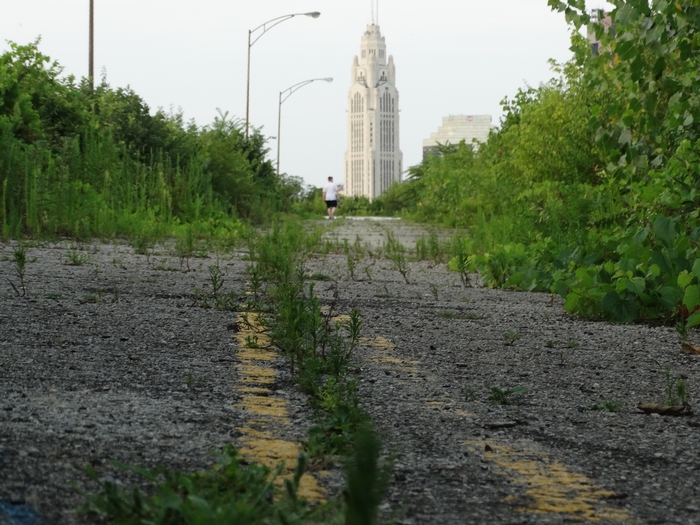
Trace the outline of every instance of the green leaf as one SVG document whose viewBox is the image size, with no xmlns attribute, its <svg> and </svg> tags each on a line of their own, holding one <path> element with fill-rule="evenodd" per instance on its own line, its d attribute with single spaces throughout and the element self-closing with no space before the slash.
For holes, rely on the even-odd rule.
<svg viewBox="0 0 700 525">
<path fill-rule="evenodd" d="M 647 238 L 650 231 L 649 225 L 644 228 L 639 230 L 635 235 L 633 240 L 634 244 L 639 245 L 641 245 Z"/>
<path fill-rule="evenodd" d="M 696 326 L 700 324 L 700 311 L 698 311 L 693 313 L 693 314 L 689 316 L 686 322 L 686 328 L 691 328 Z"/>
<path fill-rule="evenodd" d="M 622 145 L 625 144 L 631 144 L 632 140 L 632 134 L 630 129 L 624 129 L 620 135 L 619 140 L 618 138 L 618 143 Z"/>
<path fill-rule="evenodd" d="M 636 295 L 624 292 L 622 296 L 614 291 L 610 291 L 604 297 L 602 303 L 604 313 L 611 319 L 616 322 L 623 323 L 628 323 L 633 321 L 639 316 L 639 307 Z"/>
<path fill-rule="evenodd" d="M 616 22 L 621 25 L 626 25 L 633 22 L 638 19 L 641 14 L 629 3 L 625 3 L 622 8 L 616 10 L 614 17 Z"/>
<path fill-rule="evenodd" d="M 577 312 L 579 307 L 580 302 L 580 298 L 581 298 L 579 294 L 571 291 L 568 295 L 564 304 L 564 308 L 566 312 L 573 313 Z"/>
<path fill-rule="evenodd" d="M 700 305 L 700 289 L 697 284 L 686 287 L 683 299 L 683 303 L 688 309 L 691 313 L 695 308 L 695 307 Z"/>
<path fill-rule="evenodd" d="M 680 272 L 677 278 L 677 283 L 679 287 L 683 290 L 691 283 L 694 277 L 694 276 L 690 274 L 686 271 L 681 271 L 683 272 Z"/>
<path fill-rule="evenodd" d="M 660 267 L 656 264 L 652 264 L 649 268 L 649 275 L 653 276 L 654 277 L 659 277 L 661 273 Z"/>
<path fill-rule="evenodd" d="M 640 277 L 634 277 L 634 278 L 627 280 L 626 286 L 627 290 L 639 296 L 643 295 L 646 289 L 646 283 L 644 279 Z"/>
<path fill-rule="evenodd" d="M 700 259 L 696 259 L 693 265 L 692 269 L 692 273 L 699 279 L 700 279 Z"/>
<path fill-rule="evenodd" d="M 683 293 L 675 287 L 666 286 L 659 289 L 660 301 L 663 306 L 667 311 L 674 311 L 677 305 L 683 298 Z"/>
<path fill-rule="evenodd" d="M 656 237 L 668 246 L 672 245 L 673 240 L 676 235 L 676 223 L 677 219 L 670 219 L 664 216 L 658 216 L 654 222 L 654 230 Z"/>
</svg>

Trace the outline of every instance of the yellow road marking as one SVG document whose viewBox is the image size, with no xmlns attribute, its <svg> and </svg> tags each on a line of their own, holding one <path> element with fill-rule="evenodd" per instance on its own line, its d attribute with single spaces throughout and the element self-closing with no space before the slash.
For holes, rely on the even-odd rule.
<svg viewBox="0 0 700 525">
<path fill-rule="evenodd" d="M 378 348 L 395 348 L 396 344 L 381 336 L 373 338 L 368 338 L 360 337 L 359 340 L 360 344 L 364 346 L 368 346 Z"/>
<path fill-rule="evenodd" d="M 500 469 L 499 473 L 515 482 L 525 484 L 527 488 L 526 494 L 533 499 L 532 504 L 517 508 L 517 511 L 538 514 L 568 514 L 574 519 L 596 522 L 602 520 L 631 521 L 631 517 L 625 510 L 608 508 L 604 499 L 615 494 L 595 485 L 584 475 L 569 471 L 566 466 L 557 460 L 549 457 L 544 453 L 526 448 L 519 450 L 503 445 L 498 445 L 490 441 L 470 441 L 464 442 L 471 450 L 480 454 L 497 465 Z M 506 500 L 513 500 L 512 496 Z"/>
<path fill-rule="evenodd" d="M 237 356 L 240 362 L 236 367 L 240 375 L 240 385 L 235 387 L 236 391 L 242 394 L 242 402 L 234 406 L 245 409 L 248 414 L 256 417 L 248 420 L 247 426 L 238 428 L 242 435 L 240 440 L 243 445 L 240 450 L 242 455 L 252 461 L 265 465 L 274 470 L 280 462 L 284 461 L 284 469 L 278 482 L 293 475 L 301 448 L 298 443 L 281 439 L 277 434 L 280 428 L 289 424 L 289 414 L 286 400 L 273 396 L 271 390 L 260 386 L 274 383 L 278 372 L 270 366 L 270 362 L 278 358 L 279 354 L 270 348 L 270 338 L 262 332 L 263 327 L 259 315 L 249 314 L 248 319 L 252 326 L 245 326 L 242 314 L 238 320 L 238 325 L 243 327 L 234 337 L 238 343 Z M 312 502 L 324 501 L 326 492 L 319 484 L 315 477 L 307 473 L 300 479 L 298 496 Z M 247 341 L 256 340 L 258 347 L 254 348 L 247 346 Z"/>
</svg>

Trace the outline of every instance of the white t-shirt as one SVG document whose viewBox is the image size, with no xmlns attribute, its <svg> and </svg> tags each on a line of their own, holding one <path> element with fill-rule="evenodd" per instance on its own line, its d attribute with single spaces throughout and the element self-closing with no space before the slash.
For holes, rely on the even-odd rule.
<svg viewBox="0 0 700 525">
<path fill-rule="evenodd" d="M 328 182 L 323 188 L 323 192 L 325 192 L 325 201 L 330 201 L 337 200 L 337 195 L 338 189 L 336 184 L 332 182 Z"/>
</svg>

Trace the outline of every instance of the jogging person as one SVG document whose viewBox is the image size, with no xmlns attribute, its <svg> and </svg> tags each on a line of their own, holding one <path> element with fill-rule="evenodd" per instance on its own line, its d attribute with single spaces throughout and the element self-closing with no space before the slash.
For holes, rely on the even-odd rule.
<svg viewBox="0 0 700 525">
<path fill-rule="evenodd" d="M 327 208 L 327 219 L 335 219 L 334 214 L 336 208 L 338 204 L 338 189 L 337 185 L 333 181 L 333 177 L 329 175 L 328 179 L 328 183 L 324 186 L 323 191 L 323 200 L 325 201 Z"/>
</svg>

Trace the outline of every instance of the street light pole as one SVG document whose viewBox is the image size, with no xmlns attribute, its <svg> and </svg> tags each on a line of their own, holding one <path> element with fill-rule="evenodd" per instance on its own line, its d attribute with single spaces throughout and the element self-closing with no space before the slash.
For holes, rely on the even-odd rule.
<svg viewBox="0 0 700 525">
<path fill-rule="evenodd" d="M 328 77 L 323 78 L 319 78 L 307 80 L 296 84 L 279 93 L 278 120 L 277 145 L 277 158 L 276 162 L 277 168 L 277 175 L 279 178 L 280 172 L 280 154 L 281 132 L 281 115 L 282 103 L 288 99 L 294 92 L 311 83 L 320 80 L 328 82 L 332 82 L 334 78 Z"/>
<path fill-rule="evenodd" d="M 250 51 L 252 46 L 268 31 L 277 25 L 296 16 L 308 16 L 314 18 L 318 18 L 321 14 L 318 12 L 309 12 L 307 13 L 298 13 L 281 16 L 268 21 L 254 29 L 248 31 L 247 71 L 246 100 L 245 138 L 248 139 L 249 135 L 249 110 L 250 88 Z M 262 28 L 262 32 L 253 39 L 253 34 Z"/>
<path fill-rule="evenodd" d="M 89 70 L 88 75 L 90 83 L 91 89 L 94 89 L 94 0 L 90 0 L 89 5 Z"/>
</svg>

